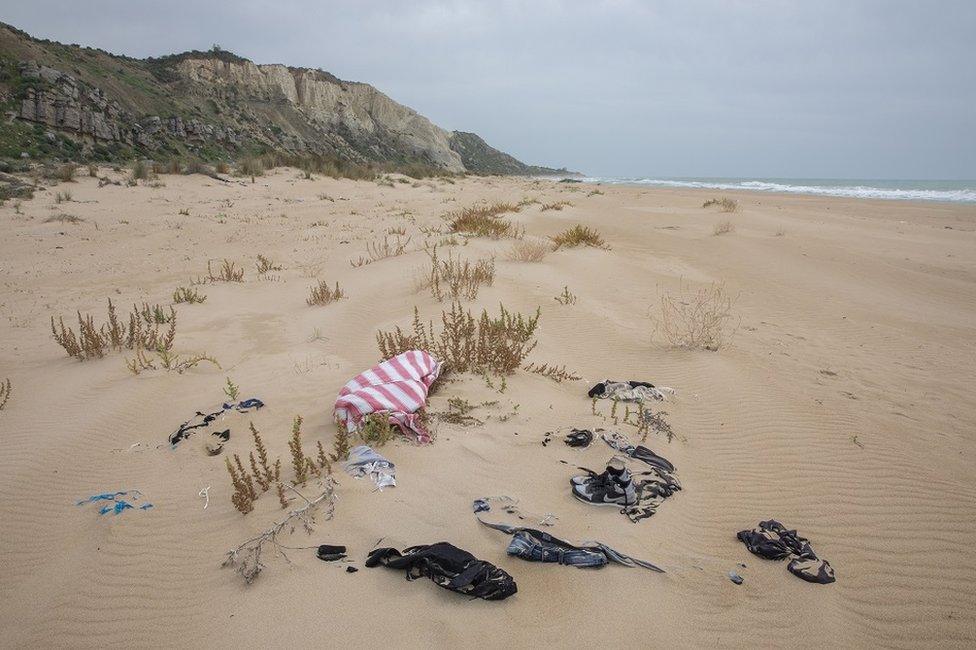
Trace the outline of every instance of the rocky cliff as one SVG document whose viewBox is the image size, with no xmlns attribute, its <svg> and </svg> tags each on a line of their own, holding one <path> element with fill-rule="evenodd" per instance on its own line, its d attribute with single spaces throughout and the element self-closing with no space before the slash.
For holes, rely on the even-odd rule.
<svg viewBox="0 0 976 650">
<path fill-rule="evenodd" d="M 7 115 L 8 134 L 0 138 L 0 156 L 113 158 L 137 155 L 160 157 L 191 155 L 206 159 L 232 158 L 256 152 L 271 151 L 322 156 L 359 163 L 418 164 L 455 172 L 514 174 L 552 174 L 562 171 L 527 165 L 491 147 L 475 134 L 446 131 L 411 109 L 396 102 L 368 84 L 344 81 L 324 71 L 275 65 L 259 65 L 225 51 L 193 52 L 146 60 L 116 56 L 100 50 L 36 39 L 0 22 L 0 101 Z"/>
</svg>

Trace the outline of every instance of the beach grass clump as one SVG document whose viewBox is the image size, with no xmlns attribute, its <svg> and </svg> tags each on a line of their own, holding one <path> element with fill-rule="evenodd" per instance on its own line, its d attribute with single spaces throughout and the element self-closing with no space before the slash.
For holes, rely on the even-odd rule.
<svg viewBox="0 0 976 650">
<path fill-rule="evenodd" d="M 717 236 L 733 232 L 735 231 L 735 225 L 730 221 L 724 221 L 714 225 L 713 230 L 713 236 Z"/>
<path fill-rule="evenodd" d="M 544 240 L 534 239 L 524 239 L 514 242 L 506 255 L 507 260 L 518 262 L 537 263 L 542 261 L 551 249 L 550 244 Z"/>
<path fill-rule="evenodd" d="M 205 302 L 207 296 L 199 293 L 197 289 L 190 287 L 185 287 L 181 286 L 176 289 L 172 296 L 172 301 L 177 304 L 185 303 L 190 304 L 199 304 Z"/>
<path fill-rule="evenodd" d="M 540 308 L 531 316 L 511 312 L 501 304 L 499 316 L 490 316 L 487 310 L 483 310 L 479 318 L 475 318 L 470 310 L 465 310 L 459 301 L 455 301 L 449 310 L 441 313 L 442 328 L 436 332 L 433 323 L 423 324 L 416 306 L 411 332 L 405 332 L 398 326 L 388 332 L 379 331 L 376 336 L 379 350 L 384 359 L 412 349 L 425 350 L 447 364 L 451 371 L 484 374 L 510 375 L 521 366 L 527 356 L 536 346 L 534 335 L 541 313 Z"/>
<path fill-rule="evenodd" d="M 576 304 L 577 300 L 577 296 L 569 291 L 568 286 L 564 286 L 563 291 L 558 295 L 553 298 L 560 304 L 565 306 L 568 305 L 572 305 Z"/>
<path fill-rule="evenodd" d="M 550 379 L 558 383 L 565 381 L 578 381 L 582 378 L 575 372 L 567 370 L 565 365 L 561 366 L 551 365 L 544 363 L 540 365 L 529 363 L 523 367 L 527 371 Z"/>
<path fill-rule="evenodd" d="M 601 248 L 607 248 L 607 244 L 597 230 L 578 224 L 573 227 L 566 230 L 550 238 L 553 245 L 553 250 L 558 250 L 562 248 L 570 248 L 582 246 Z"/>
<path fill-rule="evenodd" d="M 50 216 L 44 220 L 44 223 L 67 223 L 75 225 L 85 221 L 82 217 L 63 213 Z"/>
<path fill-rule="evenodd" d="M 114 304 L 108 299 L 108 321 L 100 326 L 95 326 L 94 317 L 77 312 L 78 324 L 77 332 L 59 317 L 57 326 L 52 315 L 51 320 L 51 328 L 54 339 L 65 351 L 71 357 L 82 361 L 102 357 L 110 350 L 151 350 L 159 352 L 170 352 L 176 333 L 176 313 L 171 307 L 164 323 L 157 322 L 155 313 L 145 311 L 134 305 L 127 321 L 118 317 Z M 162 324 L 168 324 L 168 328 L 163 329 Z"/>
<path fill-rule="evenodd" d="M 661 296 L 658 311 L 651 316 L 655 332 L 659 332 L 670 345 L 681 348 L 717 351 L 731 335 L 734 330 L 733 324 L 735 319 L 733 309 L 737 297 L 730 294 L 723 283 L 712 283 L 711 285 L 695 290 L 689 290 L 682 286 L 676 293 L 666 292 Z"/>
<path fill-rule="evenodd" d="M 259 157 L 248 157 L 239 162 L 237 171 L 239 176 L 249 176 L 254 177 L 263 175 L 265 170 L 265 165 L 263 160 Z"/>
<path fill-rule="evenodd" d="M 3 410 L 6 406 L 11 395 L 12 386 L 9 378 L 6 378 L 4 381 L 0 382 L 0 410 Z"/>
<path fill-rule="evenodd" d="M 57 168 L 56 175 L 58 179 L 63 182 L 74 182 L 78 166 L 78 165 L 69 162 L 61 165 Z"/>
<path fill-rule="evenodd" d="M 430 265 L 422 271 L 417 283 L 418 290 L 429 289 L 433 298 L 438 301 L 442 301 L 446 298 L 472 300 L 476 299 L 481 286 L 491 286 L 494 280 L 495 263 L 493 258 L 480 259 L 473 263 L 453 256 L 449 253 L 447 259 L 440 259 L 437 252 L 437 245 L 433 245 L 429 251 Z"/>
<path fill-rule="evenodd" d="M 394 241 L 390 241 L 385 235 L 382 241 L 378 240 L 366 243 L 366 256 L 361 256 L 356 260 L 351 260 L 350 263 L 353 268 L 357 268 L 385 259 L 402 255 L 406 253 L 406 248 L 410 241 L 410 237 L 403 241 L 398 235 Z"/>
<path fill-rule="evenodd" d="M 493 204 L 474 206 L 445 214 L 444 219 L 448 222 L 449 232 L 473 236 L 497 239 L 504 237 L 520 238 L 520 231 L 517 226 L 502 218 L 503 214 L 518 212 L 520 208 L 516 205 L 498 202 Z"/>
<path fill-rule="evenodd" d="M 338 281 L 334 288 L 330 287 L 326 281 L 320 281 L 318 285 L 314 286 L 310 289 L 310 294 L 306 301 L 309 306 L 324 306 L 343 298 L 347 296 L 339 286 Z"/>
<path fill-rule="evenodd" d="M 719 208 L 721 212 L 725 212 L 732 213 L 738 211 L 738 205 L 737 201 L 724 197 L 716 199 L 712 198 L 705 201 L 702 206 L 703 208 L 707 208 L 715 206 Z"/>
<path fill-rule="evenodd" d="M 131 167 L 130 176 L 130 180 L 135 181 L 142 180 L 146 180 L 150 177 L 151 171 L 150 167 L 146 160 L 142 159 L 136 159 Z"/>
<path fill-rule="evenodd" d="M 276 264 L 273 260 L 258 253 L 256 266 L 258 275 L 262 275 L 272 271 L 281 271 L 283 267 L 279 264 Z"/>
<path fill-rule="evenodd" d="M 566 200 L 549 203 L 541 204 L 540 211 L 561 211 L 565 207 L 570 207 L 574 204 Z"/>
<path fill-rule="evenodd" d="M 212 265 L 212 261 L 208 260 L 208 274 L 207 279 L 211 282 L 243 282 L 244 273 L 244 269 L 236 267 L 235 263 L 226 259 L 223 259 L 219 268 L 215 273 Z"/>
</svg>

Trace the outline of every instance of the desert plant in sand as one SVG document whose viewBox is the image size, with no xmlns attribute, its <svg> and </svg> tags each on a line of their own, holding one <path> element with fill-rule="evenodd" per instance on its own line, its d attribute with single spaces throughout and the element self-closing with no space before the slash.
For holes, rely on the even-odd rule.
<svg viewBox="0 0 976 650">
<path fill-rule="evenodd" d="M 550 365 L 546 363 L 539 365 L 530 362 L 523 367 L 527 371 L 551 379 L 557 383 L 564 381 L 579 381 L 581 378 L 577 373 L 567 370 L 565 366 Z"/>
<path fill-rule="evenodd" d="M 534 239 L 524 239 L 515 241 L 507 253 L 506 258 L 511 261 L 520 262 L 537 263 L 542 261 L 551 249 L 551 245 L 543 240 Z"/>
<path fill-rule="evenodd" d="M 397 431 L 394 426 L 390 424 L 389 419 L 384 413 L 371 413 L 363 418 L 361 425 L 357 432 L 363 443 L 372 447 L 381 447 L 395 438 Z"/>
<path fill-rule="evenodd" d="M 171 307 L 165 323 L 169 326 L 164 332 L 162 328 L 163 323 L 157 322 L 153 313 L 148 314 L 134 304 L 127 322 L 119 317 L 110 298 L 108 304 L 108 322 L 97 328 L 93 316 L 77 312 L 78 324 L 78 333 L 64 324 L 63 318 L 59 317 L 57 326 L 52 315 L 51 320 L 51 328 L 54 339 L 66 352 L 69 356 L 82 360 L 101 358 L 108 350 L 151 350 L 165 353 L 171 351 L 176 332 L 176 313 Z"/>
<path fill-rule="evenodd" d="M 597 230 L 578 224 L 550 238 L 553 245 L 553 250 L 558 250 L 562 248 L 571 248 L 581 246 L 586 246 L 600 248 L 607 248 L 607 244 Z"/>
<path fill-rule="evenodd" d="M 201 294 L 195 289 L 181 286 L 175 290 L 172 297 L 172 301 L 177 304 L 183 303 L 194 304 L 205 303 L 206 295 Z"/>
<path fill-rule="evenodd" d="M 268 258 L 261 254 L 258 253 L 256 266 L 258 275 L 262 275 L 272 271 L 281 271 L 283 267 L 279 264 L 276 264 L 272 259 Z"/>
<path fill-rule="evenodd" d="M 491 204 L 474 206 L 448 213 L 443 217 L 448 223 L 450 233 L 455 233 L 495 239 L 506 237 L 520 238 L 523 233 L 517 226 L 502 218 L 502 214 L 520 211 L 520 206 L 507 203 L 495 203 Z"/>
<path fill-rule="evenodd" d="M 252 178 L 256 176 L 263 176 L 265 169 L 264 161 L 259 157 L 248 157 L 239 162 L 237 173 L 241 176 L 251 176 Z"/>
<path fill-rule="evenodd" d="M 533 338 L 542 310 L 529 317 L 510 312 L 501 304 L 498 317 L 491 317 L 485 309 L 477 320 L 470 311 L 465 311 L 460 302 L 455 300 L 449 311 L 442 311 L 442 329 L 436 333 L 432 322 L 426 325 L 420 319 L 419 311 L 416 306 L 411 334 L 397 327 L 391 332 L 377 332 L 377 342 L 382 358 L 389 358 L 411 349 L 426 350 L 447 364 L 451 371 L 485 374 L 509 375 L 516 371 L 537 343 Z"/>
<path fill-rule="evenodd" d="M 0 410 L 3 410 L 7 404 L 11 395 L 12 387 L 10 379 L 6 378 L 4 381 L 0 382 Z"/>
<path fill-rule="evenodd" d="M 563 305 L 571 305 L 576 304 L 577 300 L 577 296 L 569 291 L 568 286 L 564 286 L 563 292 L 554 297 L 555 301 Z"/>
<path fill-rule="evenodd" d="M 382 241 L 378 240 L 366 243 L 366 256 L 361 256 L 356 260 L 350 260 L 351 267 L 358 268 L 387 258 L 396 257 L 402 255 L 406 252 L 406 247 L 410 241 L 410 237 L 403 241 L 398 235 L 393 243 L 385 235 Z"/>
<path fill-rule="evenodd" d="M 44 220 L 44 223 L 63 223 L 78 224 L 85 221 L 82 217 L 63 213 L 50 216 Z"/>
<path fill-rule="evenodd" d="M 242 282 L 244 275 L 244 269 L 236 267 L 236 264 L 226 259 L 223 259 L 219 268 L 215 274 L 212 264 L 212 261 L 208 260 L 208 274 L 207 279 L 211 282 Z"/>
<path fill-rule="evenodd" d="M 565 207 L 570 207 L 574 204 L 568 201 L 557 201 L 557 202 L 541 204 L 540 211 L 561 211 Z"/>
<path fill-rule="evenodd" d="M 339 286 L 337 282 L 334 288 L 330 287 L 327 282 L 323 280 L 318 285 L 314 286 L 310 289 L 310 294 L 306 301 L 309 306 L 324 306 L 343 298 L 347 297 L 343 290 Z"/>
<path fill-rule="evenodd" d="M 161 347 L 157 348 L 155 355 L 146 351 L 140 347 L 136 347 L 134 358 L 125 358 L 126 367 L 134 374 L 138 375 L 145 371 L 158 370 L 174 371 L 181 374 L 205 362 L 212 364 L 220 369 L 220 364 L 216 359 L 206 353 L 187 355 L 178 354 Z"/>
<path fill-rule="evenodd" d="M 132 165 L 130 173 L 130 181 L 147 180 L 152 172 L 150 167 L 146 160 L 142 159 L 137 159 Z"/>
<path fill-rule="evenodd" d="M 716 224 L 713 228 L 713 235 L 716 236 L 729 233 L 734 232 L 735 228 L 734 224 L 730 221 L 724 221 Z"/>
<path fill-rule="evenodd" d="M 661 295 L 658 311 L 651 316 L 655 332 L 659 332 L 670 345 L 691 349 L 718 350 L 726 340 L 734 331 L 734 319 L 733 308 L 737 297 L 730 294 L 723 283 L 714 283 L 693 291 L 681 286 L 676 293 L 666 292 Z"/>
<path fill-rule="evenodd" d="M 295 476 L 292 482 L 295 485 L 304 485 L 312 476 L 321 477 L 321 468 L 313 459 L 305 454 L 302 448 L 301 435 L 301 427 L 304 421 L 300 415 L 295 417 L 292 428 L 292 435 L 288 443 L 292 458 L 292 465 Z"/>
<path fill-rule="evenodd" d="M 440 259 L 437 252 L 437 244 L 428 248 L 429 266 L 422 270 L 415 283 L 417 290 L 429 289 L 433 298 L 442 302 L 445 298 L 473 300 L 477 297 L 481 285 L 491 286 L 494 280 L 495 266 L 493 258 L 482 259 L 473 263 L 456 258 L 449 253 L 447 259 Z"/>
<path fill-rule="evenodd" d="M 351 442 L 350 435 L 345 425 L 337 421 L 338 429 L 333 442 L 333 450 L 328 459 L 334 462 L 340 462 L 348 459 L 349 454 L 351 447 Z"/>
<path fill-rule="evenodd" d="M 729 213 L 736 212 L 738 208 L 738 204 L 735 200 L 724 197 L 717 199 L 708 199 L 702 204 L 702 208 L 717 207 L 723 212 L 727 212 Z"/>
</svg>

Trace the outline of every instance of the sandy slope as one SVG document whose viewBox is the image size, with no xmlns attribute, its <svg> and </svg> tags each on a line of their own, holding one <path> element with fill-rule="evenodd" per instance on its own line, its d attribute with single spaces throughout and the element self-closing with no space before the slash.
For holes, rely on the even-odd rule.
<svg viewBox="0 0 976 650">
<path fill-rule="evenodd" d="M 11 202 L 0 209 L 0 378 L 10 376 L 15 393 L 0 415 L 0 618 L 5 646 L 336 646 L 342 644 L 468 646 L 579 645 L 612 639 L 630 646 L 972 646 L 976 641 L 976 494 L 973 385 L 976 360 L 976 207 L 741 194 L 735 233 L 713 237 L 713 225 L 729 216 L 701 208 L 703 192 L 606 188 L 591 197 L 586 187 L 497 178 L 395 185 L 302 178 L 284 168 L 251 184 L 166 175 L 164 188 L 98 186 L 90 177 L 40 193 L 16 214 Z M 358 562 L 379 539 L 396 546 L 448 540 L 508 569 L 518 581 L 519 595 L 499 604 L 471 601 L 383 568 L 348 574 L 302 550 L 267 560 L 268 568 L 250 589 L 220 563 L 223 553 L 282 514 L 270 494 L 245 518 L 233 510 L 223 458 L 208 458 L 197 439 L 172 450 L 128 451 L 135 442 L 155 446 L 195 411 L 217 405 L 226 375 L 269 406 L 252 418 L 287 464 L 286 440 L 293 415 L 305 416 L 306 446 L 332 442 L 331 404 L 341 384 L 377 359 L 375 330 L 408 323 L 414 304 L 430 317 L 440 308 L 427 293 L 414 293 L 412 275 L 425 260 L 419 226 L 437 226 L 444 211 L 484 201 L 520 199 L 572 200 L 572 208 L 542 212 L 534 204 L 511 218 L 541 237 L 578 222 L 598 227 L 613 250 L 568 250 L 529 265 L 504 260 L 509 241 L 472 240 L 458 251 L 466 258 L 497 254 L 498 278 L 476 304 L 543 311 L 535 360 L 568 365 L 586 380 L 559 384 L 522 372 L 499 395 L 477 377 L 443 385 L 431 406 L 442 411 L 449 396 L 500 401 L 487 425 L 463 429 L 442 423 L 435 444 L 421 448 L 400 441 L 382 450 L 397 463 L 399 487 L 382 493 L 341 474 L 334 520 L 286 540 L 293 546 L 346 543 Z M 666 408 L 678 440 L 651 439 L 651 447 L 674 461 L 685 489 L 640 525 L 573 500 L 566 485 L 574 464 L 598 468 L 611 454 L 601 442 L 582 452 L 540 443 L 547 429 L 607 424 L 592 415 L 586 387 L 603 377 L 647 379 L 679 389 Z M 49 336 L 49 315 L 104 311 L 104 300 L 166 302 L 172 290 L 222 257 L 245 264 L 244 284 L 205 286 L 206 304 L 179 307 L 178 351 L 212 353 L 224 367 L 130 375 L 118 353 L 84 364 L 65 358 Z M 508 493 L 530 511 L 558 514 L 557 536 L 603 541 L 668 568 L 666 576 L 615 566 L 591 572 L 506 558 L 507 537 L 477 525 L 469 510 L 473 497 Z M 742 322 L 731 344 L 716 353 L 679 351 L 652 342 L 649 309 L 681 282 L 723 281 L 740 296 L 735 309 Z M 770 516 L 798 528 L 834 566 L 839 580 L 831 586 L 809 585 L 746 552 L 733 533 Z M 91 493 L 137 486 L 156 508 L 104 519 L 72 503 Z M 348 262 L 395 225 L 411 233 L 411 254 L 354 269 Z M 304 304 L 313 277 L 340 282 L 350 298 L 321 309 Z M 253 264 L 259 252 L 285 265 L 275 280 L 257 280 Z M 241 421 L 232 421 L 231 453 L 251 448 Z M 552 300 L 565 284 L 580 300 L 565 308 Z M 85 217 L 80 225 L 43 222 L 61 212 Z M 734 586 L 725 575 L 741 561 L 745 585 Z M 68 187 L 75 200 L 55 207 L 52 194 Z M 209 484 L 212 501 L 205 511 L 196 492 Z M 501 422 L 516 403 L 519 415 Z"/>
</svg>

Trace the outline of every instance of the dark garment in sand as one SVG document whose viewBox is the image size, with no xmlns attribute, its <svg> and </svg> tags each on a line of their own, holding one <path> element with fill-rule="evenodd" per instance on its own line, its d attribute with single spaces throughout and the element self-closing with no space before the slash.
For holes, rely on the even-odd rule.
<svg viewBox="0 0 976 650">
<path fill-rule="evenodd" d="M 750 552 L 766 559 L 775 560 L 790 559 L 787 569 L 792 573 L 805 581 L 822 584 L 828 584 L 835 581 L 834 571 L 828 562 L 819 558 L 813 550 L 808 540 L 798 535 L 797 530 L 789 530 L 777 520 L 760 521 L 756 529 L 739 531 L 737 538 L 746 545 Z"/>
<path fill-rule="evenodd" d="M 486 561 L 480 560 L 468 552 L 446 542 L 415 546 L 404 549 L 403 553 L 394 548 L 379 548 L 371 551 L 364 565 L 370 568 L 383 565 L 393 569 L 405 569 L 407 580 L 414 580 L 421 577 L 428 577 L 436 584 L 446 589 L 485 600 L 502 600 L 516 593 L 518 589 L 513 578 L 505 571 Z"/>
</svg>

